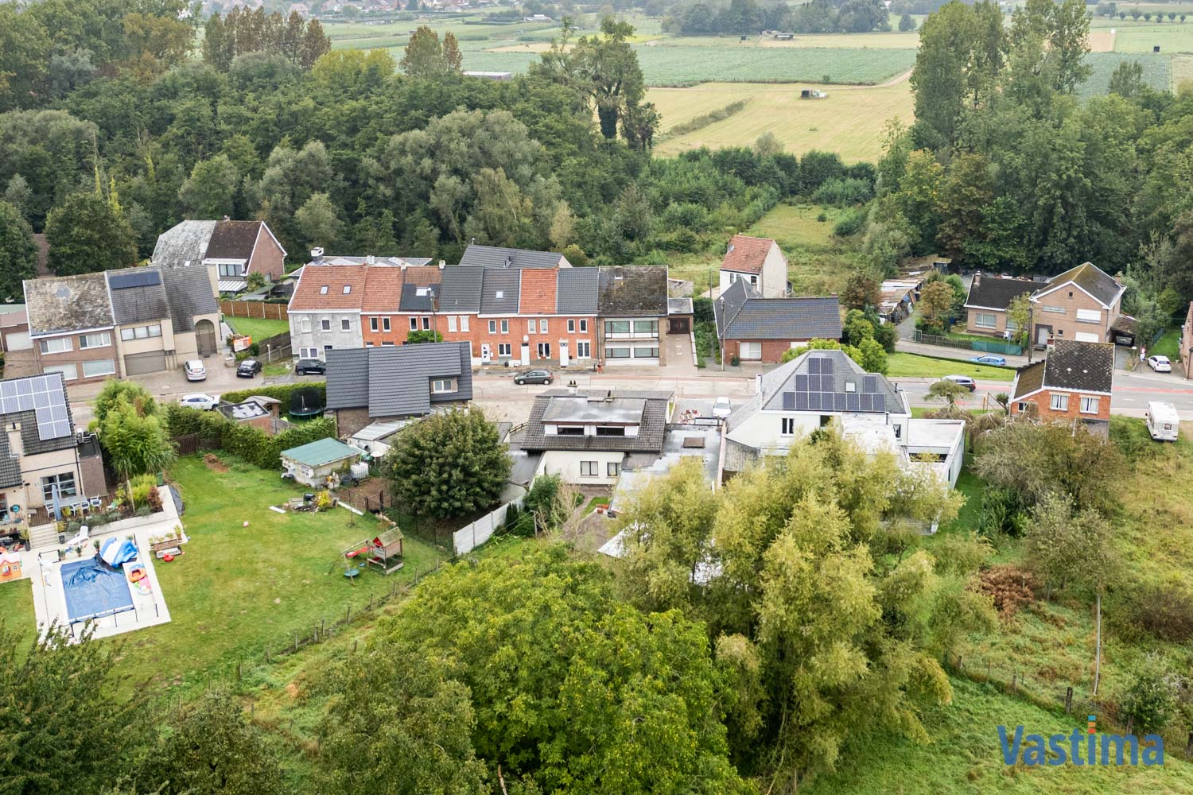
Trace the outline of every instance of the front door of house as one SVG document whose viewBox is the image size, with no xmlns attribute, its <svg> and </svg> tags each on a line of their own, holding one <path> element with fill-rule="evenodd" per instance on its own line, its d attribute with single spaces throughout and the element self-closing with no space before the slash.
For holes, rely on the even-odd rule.
<svg viewBox="0 0 1193 795">
<path fill-rule="evenodd" d="M 1046 346 L 1052 338 L 1052 327 L 1050 326 L 1036 325 L 1036 331 L 1037 337 L 1036 339 L 1037 345 Z"/>
</svg>

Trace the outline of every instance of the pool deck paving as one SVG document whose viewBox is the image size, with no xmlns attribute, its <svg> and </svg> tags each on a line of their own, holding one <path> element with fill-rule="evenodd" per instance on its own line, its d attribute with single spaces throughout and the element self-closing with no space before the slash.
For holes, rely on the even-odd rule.
<svg viewBox="0 0 1193 795">
<path fill-rule="evenodd" d="M 173 501 L 166 499 L 159 519 L 133 528 L 105 532 L 104 525 L 97 528 L 86 541 L 83 557 L 70 556 L 60 562 L 58 552 L 64 545 L 51 549 L 23 553 L 23 567 L 33 587 L 35 617 L 40 635 L 44 636 L 51 625 L 70 627 L 77 637 L 83 626 L 71 627 L 61 571 L 63 565 L 87 559 L 87 550 L 94 551 L 93 541 L 116 536 L 133 538 L 138 548 L 137 558 L 125 564 L 125 570 L 138 563 L 144 566 L 150 586 L 148 595 L 129 585 L 133 609 L 98 618 L 89 622 L 95 638 L 107 637 L 170 622 L 170 614 L 157 576 L 150 538 L 165 535 L 182 524 Z"/>
</svg>

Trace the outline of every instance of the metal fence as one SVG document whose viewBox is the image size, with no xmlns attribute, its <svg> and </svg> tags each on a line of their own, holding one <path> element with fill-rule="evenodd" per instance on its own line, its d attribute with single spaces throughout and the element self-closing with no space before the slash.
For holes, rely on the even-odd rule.
<svg viewBox="0 0 1193 795">
<path fill-rule="evenodd" d="M 957 339 L 936 335 L 926 334 L 916 329 L 913 340 L 918 343 L 965 350 L 1008 355 L 1023 355 L 1023 350 L 1021 346 L 993 339 L 988 340 L 982 339 Z"/>
</svg>

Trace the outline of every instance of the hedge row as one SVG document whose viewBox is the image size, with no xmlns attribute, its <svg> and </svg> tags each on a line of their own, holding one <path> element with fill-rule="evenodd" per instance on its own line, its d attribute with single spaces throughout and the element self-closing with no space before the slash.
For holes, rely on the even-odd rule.
<svg viewBox="0 0 1193 795">
<path fill-rule="evenodd" d="M 167 409 L 167 424 L 171 437 L 198 434 L 202 440 L 264 469 L 277 469 L 281 468 L 280 455 L 282 451 L 324 438 L 334 438 L 337 432 L 334 418 L 326 417 L 303 422 L 276 436 L 271 436 L 254 427 L 229 420 L 218 412 L 206 412 L 171 404 Z"/>
<path fill-rule="evenodd" d="M 223 393 L 220 398 L 227 403 L 239 403 L 251 396 L 262 396 L 274 398 L 281 401 L 283 411 L 289 411 L 291 396 L 296 390 L 304 390 L 317 389 L 325 404 L 326 398 L 326 382 L 318 381 L 289 384 L 265 386 Z"/>
</svg>

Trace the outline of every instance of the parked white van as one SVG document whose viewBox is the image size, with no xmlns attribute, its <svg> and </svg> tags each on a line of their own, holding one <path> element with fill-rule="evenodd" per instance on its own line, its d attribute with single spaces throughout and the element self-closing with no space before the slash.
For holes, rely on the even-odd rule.
<svg viewBox="0 0 1193 795">
<path fill-rule="evenodd" d="M 1170 403 L 1153 401 L 1148 403 L 1146 414 L 1146 421 L 1148 429 L 1153 440 L 1162 441 L 1176 441 L 1178 437 L 1180 419 L 1174 405 Z"/>
</svg>

